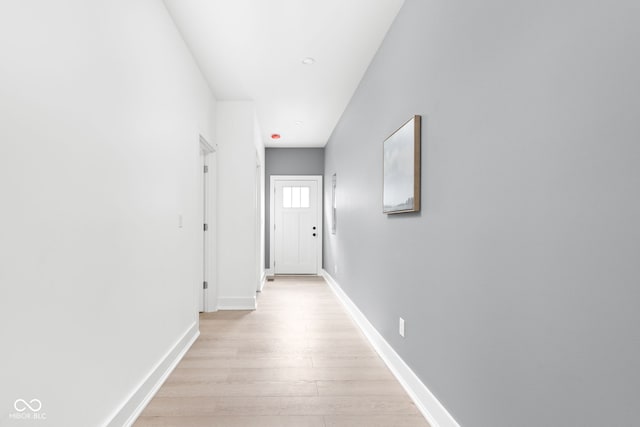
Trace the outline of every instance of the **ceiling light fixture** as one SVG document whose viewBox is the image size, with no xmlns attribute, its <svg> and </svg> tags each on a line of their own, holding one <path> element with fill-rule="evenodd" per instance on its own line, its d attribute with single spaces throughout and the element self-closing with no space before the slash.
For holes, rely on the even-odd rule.
<svg viewBox="0 0 640 427">
<path fill-rule="evenodd" d="M 281 135 L 276 133 L 272 134 L 271 135 L 271 139 L 273 140 L 277 140 L 281 138 Z"/>
<path fill-rule="evenodd" d="M 306 57 L 301 60 L 302 64 L 306 65 L 310 65 L 315 63 L 315 59 L 311 57 Z"/>
</svg>

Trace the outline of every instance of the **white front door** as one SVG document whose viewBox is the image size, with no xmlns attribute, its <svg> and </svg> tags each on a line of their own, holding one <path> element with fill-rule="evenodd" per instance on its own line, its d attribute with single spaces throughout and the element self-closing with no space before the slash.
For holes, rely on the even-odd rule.
<svg viewBox="0 0 640 427">
<path fill-rule="evenodd" d="M 320 189 L 319 178 L 314 177 L 308 180 L 302 179 L 290 180 L 276 179 L 274 189 L 274 227 L 273 231 L 274 243 L 274 268 L 275 274 L 318 274 L 321 248 L 321 208 L 318 197 Z"/>
</svg>

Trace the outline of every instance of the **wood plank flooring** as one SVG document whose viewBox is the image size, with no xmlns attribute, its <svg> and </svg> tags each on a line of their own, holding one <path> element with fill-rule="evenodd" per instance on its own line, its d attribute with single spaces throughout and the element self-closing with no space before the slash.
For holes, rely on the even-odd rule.
<svg viewBox="0 0 640 427">
<path fill-rule="evenodd" d="M 257 311 L 225 311 L 203 314 L 200 318 L 201 335 L 135 423 L 135 427 L 335 427 L 429 427 L 410 399 L 349 317 L 322 278 L 310 277 L 279 277 L 266 285 L 259 297 Z"/>
</svg>

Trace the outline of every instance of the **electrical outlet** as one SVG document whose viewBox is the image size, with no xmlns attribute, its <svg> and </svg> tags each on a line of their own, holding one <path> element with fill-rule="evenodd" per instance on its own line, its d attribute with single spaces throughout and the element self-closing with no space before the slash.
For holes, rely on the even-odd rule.
<svg viewBox="0 0 640 427">
<path fill-rule="evenodd" d="M 405 335 L 405 321 L 404 319 L 400 317 L 399 320 L 399 333 L 404 339 Z"/>
</svg>

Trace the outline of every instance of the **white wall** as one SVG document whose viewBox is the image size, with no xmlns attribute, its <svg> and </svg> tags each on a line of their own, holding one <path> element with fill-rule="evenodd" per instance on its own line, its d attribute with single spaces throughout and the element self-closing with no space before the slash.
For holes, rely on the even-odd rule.
<svg viewBox="0 0 640 427">
<path fill-rule="evenodd" d="M 253 139 L 256 150 L 257 172 L 256 183 L 257 187 L 256 191 L 257 227 L 258 235 L 256 241 L 258 246 L 256 250 L 258 257 L 258 281 L 259 279 L 258 289 L 261 290 L 264 285 L 265 275 L 265 259 L 266 255 L 265 248 L 266 226 L 266 196 L 265 192 L 266 170 L 266 150 L 261 135 L 262 134 L 259 123 L 256 116 L 254 116 L 254 135 Z"/>
<path fill-rule="evenodd" d="M 199 280 L 201 217 L 197 190 L 200 178 L 198 143 L 199 133 L 212 140 L 211 114 L 214 100 L 162 3 L 156 0 L 71 1 L 5 0 L 0 6 L 0 303 L 0 425 L 30 425 L 6 418 L 16 399 L 40 399 L 48 418 L 47 425 L 74 427 L 97 426 L 105 423 L 182 335 L 196 322 L 194 282 Z M 178 228 L 178 214 L 184 216 L 184 228 Z"/>
<path fill-rule="evenodd" d="M 260 145 L 259 134 L 256 130 L 255 111 L 253 103 L 248 101 L 224 101 L 217 104 L 218 178 L 218 301 L 219 309 L 255 309 L 255 295 L 260 274 L 258 246 L 260 242 L 256 225 L 259 219 L 259 211 L 256 207 L 257 193 L 261 189 L 256 187 L 256 162 L 264 162 L 264 148 L 258 151 Z"/>
</svg>

